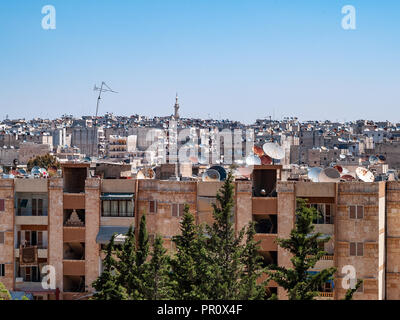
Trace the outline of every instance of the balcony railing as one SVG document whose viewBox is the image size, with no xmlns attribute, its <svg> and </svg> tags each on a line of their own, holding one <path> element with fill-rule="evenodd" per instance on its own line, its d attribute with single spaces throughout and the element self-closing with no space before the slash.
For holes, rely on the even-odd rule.
<svg viewBox="0 0 400 320">
<path fill-rule="evenodd" d="M 333 292 L 319 292 L 319 296 L 322 297 L 328 297 L 333 298 L 334 294 Z"/>
</svg>

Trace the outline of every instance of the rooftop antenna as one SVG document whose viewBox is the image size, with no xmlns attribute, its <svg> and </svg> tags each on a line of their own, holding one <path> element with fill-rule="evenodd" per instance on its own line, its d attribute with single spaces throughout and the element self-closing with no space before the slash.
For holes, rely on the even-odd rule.
<svg viewBox="0 0 400 320">
<path fill-rule="evenodd" d="M 93 140 L 91 153 L 92 153 L 93 156 L 93 152 L 94 144 L 97 143 L 94 138 L 95 130 L 96 126 L 97 128 L 97 120 L 99 105 L 101 98 L 102 93 L 104 92 L 119 93 L 115 91 L 114 91 L 103 81 L 101 84 L 100 89 L 95 83 L 94 87 L 94 91 L 99 91 L 99 94 L 97 99 L 96 112 L 94 121 L 93 126 Z M 98 152 L 97 150 L 97 154 L 98 156 Z"/>
</svg>

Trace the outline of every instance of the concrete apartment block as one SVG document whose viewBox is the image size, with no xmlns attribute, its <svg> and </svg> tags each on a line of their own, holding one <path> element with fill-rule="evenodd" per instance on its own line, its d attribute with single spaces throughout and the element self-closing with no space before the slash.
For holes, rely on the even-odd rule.
<svg viewBox="0 0 400 320">
<path fill-rule="evenodd" d="M 4 243 L 0 243 L 0 264 L 4 264 L 5 274 L 0 279 L 10 291 L 30 292 L 38 299 L 85 299 L 93 292 L 92 283 L 102 271 L 102 249 L 114 232 L 125 233 L 132 224 L 137 231 L 141 216 L 146 212 L 148 231 L 152 240 L 156 234 L 162 235 L 167 250 L 174 250 L 171 238 L 180 232 L 180 222 L 184 204 L 188 204 L 197 224 L 212 223 L 212 205 L 223 182 L 116 179 L 89 178 L 89 164 L 67 163 L 63 166 L 63 178 L 0 180 L 0 233 L 4 231 Z M 235 227 L 237 232 L 251 221 L 256 222 L 256 239 L 260 241 L 260 252 L 265 265 L 272 263 L 291 268 L 290 255 L 276 244 L 277 237 L 287 238 L 295 223 L 296 198 L 308 199 L 309 204 L 322 212 L 322 218 L 315 222 L 315 230 L 331 237 L 324 248 L 327 253 L 310 272 L 315 272 L 328 267 L 337 267 L 335 282 L 322 288 L 318 299 L 342 299 L 345 293 L 342 282 L 346 275 L 342 273 L 343 266 L 354 266 L 357 278 L 364 279 L 364 286 L 354 295 L 354 299 L 400 299 L 400 293 L 400 248 L 400 182 L 374 182 L 318 183 L 294 181 L 281 181 L 281 166 L 255 166 L 250 180 L 235 180 L 234 197 Z M 52 265 L 56 272 L 56 289 L 42 289 L 40 267 L 47 264 Z M 37 258 L 32 264 L 21 264 L 25 249 L 36 248 Z M 287 299 L 286 292 L 273 281 L 267 285 L 267 292 L 278 294 L 279 299 Z"/>
</svg>

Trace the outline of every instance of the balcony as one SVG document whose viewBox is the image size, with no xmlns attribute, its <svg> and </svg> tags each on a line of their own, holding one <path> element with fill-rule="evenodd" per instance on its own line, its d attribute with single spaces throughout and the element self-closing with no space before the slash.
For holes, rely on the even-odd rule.
<svg viewBox="0 0 400 320">
<path fill-rule="evenodd" d="M 43 289 L 41 281 L 35 282 L 28 282 L 23 280 L 23 278 L 16 278 L 15 281 L 15 289 L 19 291 L 45 291 L 45 289 Z"/>
<path fill-rule="evenodd" d="M 334 293 L 333 291 L 331 292 L 319 292 L 318 296 L 315 298 L 318 300 L 332 300 L 334 297 Z"/>
<path fill-rule="evenodd" d="M 28 215 L 24 216 L 15 216 L 15 225 L 48 225 L 48 216 L 31 216 Z"/>
<path fill-rule="evenodd" d="M 64 191 L 63 200 L 63 208 L 66 209 L 73 209 L 77 210 L 81 209 L 85 209 L 85 194 L 83 193 L 65 193 Z"/>
<path fill-rule="evenodd" d="M 334 255 L 325 255 L 318 261 L 317 262 L 312 270 L 314 271 L 321 270 L 333 267 L 335 266 L 334 263 Z"/>
<path fill-rule="evenodd" d="M 278 212 L 277 199 L 276 197 L 253 197 L 252 200 L 252 212 L 254 215 L 259 214 L 277 214 Z"/>
<path fill-rule="evenodd" d="M 48 257 L 48 250 L 47 248 L 39 247 L 38 248 L 38 258 L 47 259 Z M 15 248 L 14 255 L 15 257 L 19 257 L 20 256 L 19 253 L 19 248 L 17 248 L 16 250 Z"/>
<path fill-rule="evenodd" d="M 63 260 L 63 272 L 64 276 L 84 276 L 85 274 L 85 260 Z"/>
<path fill-rule="evenodd" d="M 63 229 L 63 241 L 66 242 L 85 242 L 85 227 L 68 226 L 64 226 Z"/>
<path fill-rule="evenodd" d="M 254 240 L 256 241 L 260 241 L 259 247 L 260 245 L 260 251 L 276 251 L 278 250 L 278 246 L 276 242 L 277 236 L 277 234 L 257 234 L 254 236 Z"/>
</svg>

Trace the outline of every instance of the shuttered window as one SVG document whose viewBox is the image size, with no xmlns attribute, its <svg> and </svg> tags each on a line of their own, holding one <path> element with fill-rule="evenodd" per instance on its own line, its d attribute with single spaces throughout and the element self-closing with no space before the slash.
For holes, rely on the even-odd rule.
<svg viewBox="0 0 400 320">
<path fill-rule="evenodd" d="M 363 250 L 364 244 L 362 242 L 354 243 L 356 242 L 351 242 L 350 245 L 350 256 L 363 256 Z"/>
<path fill-rule="evenodd" d="M 5 210 L 5 200 L 4 199 L 0 199 L 0 212 L 6 211 Z"/>
</svg>

